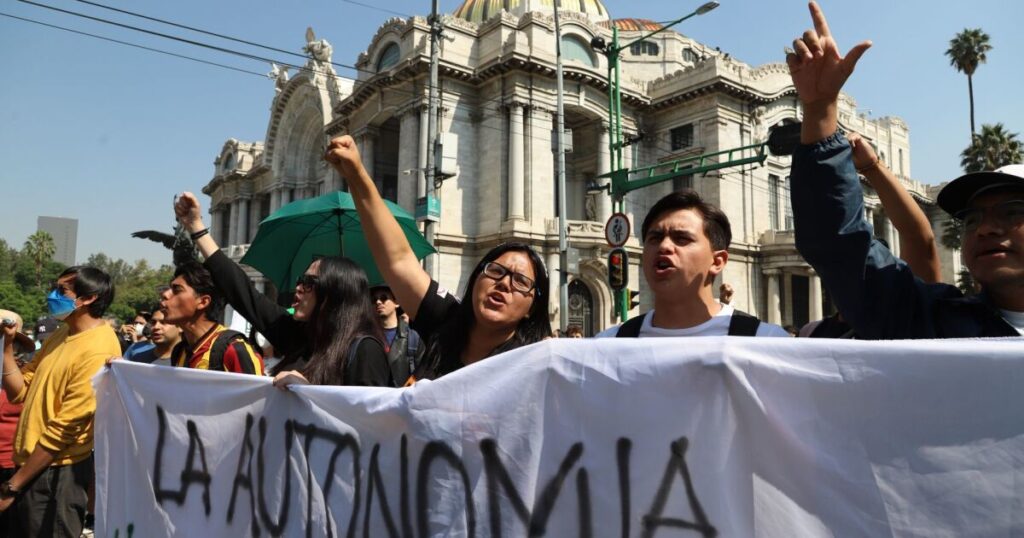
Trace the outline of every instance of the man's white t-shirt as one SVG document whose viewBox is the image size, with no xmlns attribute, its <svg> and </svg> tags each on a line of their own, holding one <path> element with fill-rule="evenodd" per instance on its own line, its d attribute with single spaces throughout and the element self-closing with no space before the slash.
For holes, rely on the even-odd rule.
<svg viewBox="0 0 1024 538">
<path fill-rule="evenodd" d="M 1003 318 L 1023 336 L 1024 336 L 1024 312 L 1019 312 L 1007 310 L 1000 310 Z"/>
<path fill-rule="evenodd" d="M 677 337 L 700 336 L 727 336 L 734 308 L 730 305 L 722 305 L 721 310 L 710 319 L 702 324 L 693 327 L 678 329 L 669 329 L 654 327 L 652 323 L 654 309 L 644 314 L 644 320 L 639 333 L 639 337 Z M 778 325 L 770 324 L 762 321 L 759 325 L 755 337 L 788 337 L 791 335 Z M 621 325 L 616 325 L 594 336 L 598 338 L 615 337 Z"/>
</svg>

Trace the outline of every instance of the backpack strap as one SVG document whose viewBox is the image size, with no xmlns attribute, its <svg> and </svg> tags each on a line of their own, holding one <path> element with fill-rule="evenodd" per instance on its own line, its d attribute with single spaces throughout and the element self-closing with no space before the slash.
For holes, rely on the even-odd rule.
<svg viewBox="0 0 1024 538">
<path fill-rule="evenodd" d="M 761 322 L 758 318 L 740 310 L 734 309 L 730 322 L 728 332 L 728 336 L 756 336 L 757 330 Z"/>
<path fill-rule="evenodd" d="M 646 314 L 629 319 L 620 326 L 616 334 L 616 337 L 620 337 L 635 338 L 639 336 L 644 320 L 647 314 Z"/>
<path fill-rule="evenodd" d="M 224 354 L 227 348 L 233 340 L 240 338 L 245 339 L 245 335 L 237 331 L 230 330 L 226 330 L 218 335 L 212 344 L 209 359 L 208 370 L 213 371 L 224 371 Z"/>
<path fill-rule="evenodd" d="M 188 367 L 189 355 L 185 341 L 183 338 L 172 348 L 171 355 L 171 367 Z M 177 363 L 178 359 L 182 361 L 182 365 Z"/>
</svg>

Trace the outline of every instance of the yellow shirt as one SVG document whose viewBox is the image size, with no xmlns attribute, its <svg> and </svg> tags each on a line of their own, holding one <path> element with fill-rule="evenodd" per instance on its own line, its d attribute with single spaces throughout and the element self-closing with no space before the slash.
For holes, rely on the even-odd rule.
<svg viewBox="0 0 1024 538">
<path fill-rule="evenodd" d="M 13 460 L 23 466 L 38 444 L 57 455 L 51 465 L 68 465 L 87 459 L 93 448 L 93 421 L 96 405 L 91 379 L 110 357 L 120 356 L 121 352 L 116 335 L 108 324 L 104 324 L 74 335 L 68 335 L 68 325 L 62 325 L 49 337 L 30 363 L 22 369 L 26 385 L 12 402 L 25 402 L 15 435 Z"/>
</svg>

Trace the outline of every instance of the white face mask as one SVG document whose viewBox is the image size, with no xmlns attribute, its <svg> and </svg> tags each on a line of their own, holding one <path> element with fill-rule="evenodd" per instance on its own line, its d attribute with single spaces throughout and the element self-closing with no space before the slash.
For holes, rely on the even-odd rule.
<svg viewBox="0 0 1024 538">
<path fill-rule="evenodd" d="M 134 323 L 134 328 L 136 335 L 141 336 L 143 335 L 143 330 L 144 332 L 145 325 L 141 323 Z"/>
</svg>

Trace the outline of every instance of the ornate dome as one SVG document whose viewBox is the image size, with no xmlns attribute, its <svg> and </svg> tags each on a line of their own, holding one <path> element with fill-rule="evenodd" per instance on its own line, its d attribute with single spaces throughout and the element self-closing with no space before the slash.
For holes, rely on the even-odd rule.
<svg viewBox="0 0 1024 538">
<path fill-rule="evenodd" d="M 551 12 L 554 8 L 554 0 L 467 0 L 454 12 L 454 16 L 473 22 L 484 22 L 504 10 L 516 14 L 521 14 L 533 11 Z M 582 13 L 595 21 L 603 21 L 609 18 L 607 10 L 600 0 L 560 0 L 559 7 L 560 12 L 572 11 Z"/>
<path fill-rule="evenodd" d="M 663 26 L 661 23 L 646 19 L 624 18 L 623 19 L 607 20 L 599 23 L 602 27 L 611 28 L 612 24 L 620 31 L 642 31 L 646 32 L 660 30 Z"/>
</svg>

